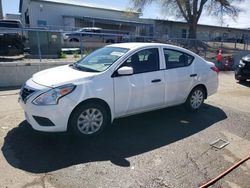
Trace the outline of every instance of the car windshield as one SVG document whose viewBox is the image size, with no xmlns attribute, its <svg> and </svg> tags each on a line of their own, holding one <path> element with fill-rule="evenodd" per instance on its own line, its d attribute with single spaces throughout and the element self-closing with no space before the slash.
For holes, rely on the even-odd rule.
<svg viewBox="0 0 250 188">
<path fill-rule="evenodd" d="M 79 61 L 75 64 L 75 67 L 81 70 L 93 72 L 100 72 L 104 71 L 121 57 L 130 49 L 114 47 L 104 47 L 93 52 L 84 58 Z"/>
</svg>

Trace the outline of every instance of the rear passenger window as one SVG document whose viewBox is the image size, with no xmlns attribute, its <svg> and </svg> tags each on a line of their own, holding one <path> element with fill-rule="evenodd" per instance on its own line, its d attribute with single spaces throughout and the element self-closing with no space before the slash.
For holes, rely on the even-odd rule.
<svg viewBox="0 0 250 188">
<path fill-rule="evenodd" d="M 174 68 L 183 67 L 187 66 L 191 64 L 194 58 L 193 56 L 189 55 L 189 54 L 174 50 L 166 49 L 164 49 L 164 55 L 166 64 L 166 68 Z"/>
<path fill-rule="evenodd" d="M 125 63 L 124 66 L 130 66 L 134 69 L 134 73 L 141 73 L 155 71 L 159 70 L 159 55 L 158 48 L 151 48 L 153 49 L 148 49 L 140 51 L 131 56 Z"/>
</svg>

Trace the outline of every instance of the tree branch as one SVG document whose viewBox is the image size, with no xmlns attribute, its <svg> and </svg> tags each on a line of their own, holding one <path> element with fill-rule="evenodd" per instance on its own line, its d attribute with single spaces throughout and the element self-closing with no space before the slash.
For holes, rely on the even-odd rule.
<svg viewBox="0 0 250 188">
<path fill-rule="evenodd" d="M 190 4 L 190 0 L 185 0 L 185 4 L 187 11 L 189 19 L 191 16 L 192 18 L 191 8 Z M 195 1 L 196 0 L 194 0 L 194 1 Z"/>
<path fill-rule="evenodd" d="M 206 4 L 207 0 L 201 0 L 200 6 L 197 14 L 196 21 L 197 23 L 201 15 L 204 5 Z"/>
<path fill-rule="evenodd" d="M 186 15 L 184 10 L 181 4 L 180 0 L 176 0 L 176 2 L 180 10 L 180 11 L 185 19 L 186 19 L 187 22 L 189 22 L 189 19 L 187 15 Z"/>
</svg>

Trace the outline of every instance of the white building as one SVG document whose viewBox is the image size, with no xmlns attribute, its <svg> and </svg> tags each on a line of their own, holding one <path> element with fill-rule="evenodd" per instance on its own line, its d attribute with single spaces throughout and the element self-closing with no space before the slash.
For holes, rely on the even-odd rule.
<svg viewBox="0 0 250 188">
<path fill-rule="evenodd" d="M 70 30 L 76 27 L 99 27 L 105 29 L 120 30 L 138 34 L 148 33 L 152 28 L 151 24 L 144 23 L 139 18 L 140 13 L 104 7 L 96 7 L 70 0 L 20 0 L 19 12 L 21 13 L 21 19 L 23 24 L 27 26 L 34 27 L 46 27 L 48 28 Z"/>
<path fill-rule="evenodd" d="M 4 18 L 6 19 L 15 20 L 20 20 L 21 16 L 20 14 L 13 14 L 7 13 Z"/>
</svg>

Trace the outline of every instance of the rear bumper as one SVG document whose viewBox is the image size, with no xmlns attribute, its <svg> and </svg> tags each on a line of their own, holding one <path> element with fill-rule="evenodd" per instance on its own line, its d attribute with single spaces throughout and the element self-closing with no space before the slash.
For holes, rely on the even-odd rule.
<svg viewBox="0 0 250 188">
<path fill-rule="evenodd" d="M 209 82 L 209 87 L 207 87 L 207 97 L 208 97 L 216 93 L 218 89 L 218 79 L 217 81 Z"/>
</svg>

